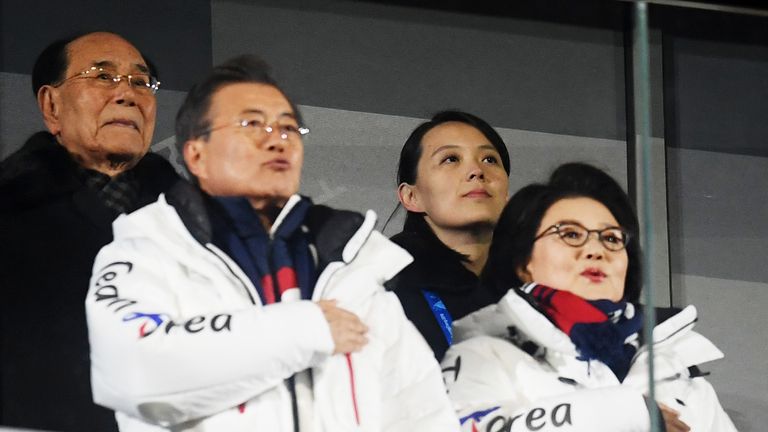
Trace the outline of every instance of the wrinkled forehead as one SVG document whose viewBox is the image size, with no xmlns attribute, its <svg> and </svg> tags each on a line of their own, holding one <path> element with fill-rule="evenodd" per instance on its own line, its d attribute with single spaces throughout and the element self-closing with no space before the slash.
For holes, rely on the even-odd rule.
<svg viewBox="0 0 768 432">
<path fill-rule="evenodd" d="M 68 60 L 67 77 L 92 67 L 101 67 L 123 73 L 140 72 L 149 73 L 148 66 L 139 51 L 131 44 L 119 36 L 108 33 L 94 33 L 79 38 L 70 43 L 67 48 Z"/>
</svg>

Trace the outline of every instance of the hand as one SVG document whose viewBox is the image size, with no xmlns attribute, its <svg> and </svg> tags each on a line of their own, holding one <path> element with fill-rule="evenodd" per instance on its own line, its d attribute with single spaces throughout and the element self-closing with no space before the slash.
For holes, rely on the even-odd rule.
<svg viewBox="0 0 768 432">
<path fill-rule="evenodd" d="M 369 328 L 354 314 L 344 309 L 337 307 L 335 300 L 321 300 L 316 303 L 321 309 L 329 325 L 334 343 L 334 349 L 333 354 L 342 353 L 349 353 L 359 351 L 369 341 L 365 335 Z"/>
<path fill-rule="evenodd" d="M 666 432 L 686 432 L 690 431 L 689 426 L 681 420 L 679 418 L 679 412 L 664 404 L 660 402 L 657 403 L 659 407 L 666 427 Z"/>
</svg>

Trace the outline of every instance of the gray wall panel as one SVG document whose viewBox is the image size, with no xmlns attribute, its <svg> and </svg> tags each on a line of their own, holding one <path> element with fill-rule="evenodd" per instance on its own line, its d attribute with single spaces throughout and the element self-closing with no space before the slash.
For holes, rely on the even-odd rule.
<svg viewBox="0 0 768 432">
<path fill-rule="evenodd" d="M 6 157 L 21 146 L 28 137 L 36 131 L 44 129 L 44 124 L 35 99 L 30 91 L 31 81 L 30 75 L 0 72 L 0 161 Z"/>
<path fill-rule="evenodd" d="M 668 70 L 666 91 L 675 103 L 670 111 L 668 120 L 672 126 L 669 130 L 670 144 L 677 147 L 768 157 L 768 123 L 765 116 L 768 111 L 768 38 L 760 45 L 739 44 L 691 39 L 682 37 L 671 37 L 666 39 Z M 763 28 L 768 27 L 768 17 L 762 24 Z"/>
<path fill-rule="evenodd" d="M 0 71 L 27 74 L 31 74 L 35 59 L 46 46 L 55 40 L 89 31 L 109 31 L 119 33 L 139 48 L 157 66 L 164 89 L 187 90 L 211 64 L 210 0 L 162 0 L 103 1 L 79 0 L 56 1 L 44 0 L 0 0 Z M 32 94 L 31 87 L 27 86 L 27 94 Z"/>
<path fill-rule="evenodd" d="M 672 290 L 676 305 L 695 304 L 701 313 L 697 330 L 714 341 L 726 355 L 726 360 L 704 365 L 704 370 L 712 370 L 711 382 L 715 385 L 722 403 L 731 416 L 740 431 L 763 431 L 768 420 L 768 316 L 764 311 L 768 301 L 768 267 L 765 260 L 768 254 L 768 175 L 768 158 L 683 149 L 668 148 L 668 164 L 670 251 L 672 276 Z"/>
<path fill-rule="evenodd" d="M 725 355 L 726 359 L 703 365 L 701 369 L 712 373 L 707 379 L 713 384 L 724 407 L 740 432 L 763 432 L 768 421 L 768 348 L 768 316 L 764 310 L 768 302 L 768 283 L 761 283 L 688 275 L 673 274 L 673 282 L 686 292 L 686 304 L 695 304 L 700 315 L 695 330 L 713 341 Z"/>
<path fill-rule="evenodd" d="M 270 62 L 289 91 L 299 96 L 299 102 L 309 105 L 413 117 L 428 117 L 436 110 L 452 107 L 474 112 L 497 126 L 562 134 L 624 140 L 625 134 L 623 33 L 612 30 L 499 17 L 477 16 L 390 6 L 338 2 L 339 12 L 298 7 L 291 2 L 285 7 L 269 6 L 258 3 L 217 0 L 212 3 L 213 57 L 215 63 L 245 52 L 258 53 Z"/>
<path fill-rule="evenodd" d="M 669 214 L 671 266 L 674 273 L 768 283 L 768 267 L 765 262 L 768 255 L 768 164 L 768 158 L 671 148 L 668 151 Z"/>
</svg>

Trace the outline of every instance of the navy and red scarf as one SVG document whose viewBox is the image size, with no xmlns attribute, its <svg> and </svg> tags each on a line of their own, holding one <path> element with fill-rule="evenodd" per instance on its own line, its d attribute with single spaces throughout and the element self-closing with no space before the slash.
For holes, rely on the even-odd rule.
<svg viewBox="0 0 768 432">
<path fill-rule="evenodd" d="M 621 382 L 625 378 L 638 345 L 638 334 L 642 326 L 642 316 L 635 311 L 634 305 L 625 301 L 615 302 L 608 300 L 586 300 L 570 292 L 551 288 L 540 284 L 531 283 L 519 288 L 534 306 L 562 331 L 568 335 L 578 350 L 581 360 L 599 360 L 610 368 Z"/>
<path fill-rule="evenodd" d="M 281 301 L 289 293 L 288 297 L 295 299 L 310 299 L 316 281 L 315 263 L 310 251 L 309 235 L 301 228 L 307 212 L 312 205 L 311 200 L 303 197 L 291 207 L 271 233 L 265 230 L 256 212 L 245 197 L 213 197 L 222 210 L 214 222 L 213 242 L 233 258 L 249 278 L 258 291 L 263 304 L 270 304 Z"/>
</svg>

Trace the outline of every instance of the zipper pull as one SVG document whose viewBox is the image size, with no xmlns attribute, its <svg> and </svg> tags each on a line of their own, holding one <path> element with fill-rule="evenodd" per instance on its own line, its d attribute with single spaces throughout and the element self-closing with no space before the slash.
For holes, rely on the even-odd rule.
<svg viewBox="0 0 768 432">
<path fill-rule="evenodd" d="M 557 379 L 561 382 L 579 388 L 583 388 L 584 386 L 575 380 L 571 378 L 561 376 Z"/>
</svg>

